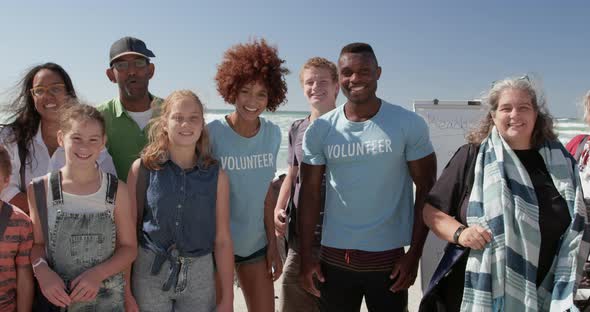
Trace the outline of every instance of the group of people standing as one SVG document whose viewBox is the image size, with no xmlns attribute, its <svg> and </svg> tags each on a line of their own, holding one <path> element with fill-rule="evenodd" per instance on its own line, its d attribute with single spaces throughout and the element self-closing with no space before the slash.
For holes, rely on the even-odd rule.
<svg viewBox="0 0 590 312">
<path fill-rule="evenodd" d="M 260 116 L 264 111 L 273 112 L 286 100 L 286 70 L 276 48 L 261 39 L 233 46 L 225 52 L 215 77 L 218 93 L 236 109 L 221 119 L 205 124 L 203 103 L 193 91 L 179 90 L 162 99 L 149 92 L 148 85 L 155 72 L 154 54 L 139 38 L 123 37 L 111 45 L 107 78 L 118 86 L 119 95 L 95 108 L 78 101 L 71 78 L 61 66 L 49 62 L 32 68 L 21 81 L 18 95 L 11 104 L 15 118 L 1 129 L 0 168 L 0 233 L 0 311 L 11 311 L 79 311 L 233 311 L 234 272 L 242 290 L 249 311 L 275 311 L 274 283 L 283 274 L 280 311 L 358 311 L 364 297 L 369 311 L 408 311 L 408 288 L 414 283 L 428 228 L 450 244 L 447 252 L 457 255 L 440 265 L 433 280 L 438 296 L 427 294 L 421 307 L 425 312 L 445 306 L 446 311 L 573 311 L 577 276 L 588 254 L 589 224 L 577 162 L 556 139 L 544 98 L 527 77 L 496 81 L 485 99 L 489 109 L 481 126 L 468 137 L 470 143 L 460 148 L 436 181 L 436 158 L 426 122 L 416 114 L 376 97 L 381 68 L 370 45 L 356 42 L 342 47 L 337 65 L 319 56 L 309 59 L 298 74 L 311 114 L 293 123 L 289 132 L 288 171 L 276 195 L 272 186 L 281 138 L 280 127 Z M 279 247 L 286 239 L 288 248 L 284 266 Z M 340 90 L 346 98 L 346 104 L 335 107 Z"/>
</svg>

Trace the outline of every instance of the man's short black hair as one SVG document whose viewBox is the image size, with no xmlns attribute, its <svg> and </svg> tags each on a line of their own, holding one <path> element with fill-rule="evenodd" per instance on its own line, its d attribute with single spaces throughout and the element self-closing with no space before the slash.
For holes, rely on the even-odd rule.
<svg viewBox="0 0 590 312">
<path fill-rule="evenodd" d="M 340 58 L 343 54 L 348 53 L 352 53 L 365 54 L 369 55 L 373 60 L 374 58 L 375 63 L 378 64 L 376 56 L 371 46 L 367 43 L 355 42 L 356 43 L 351 43 L 343 47 L 340 53 Z"/>
</svg>

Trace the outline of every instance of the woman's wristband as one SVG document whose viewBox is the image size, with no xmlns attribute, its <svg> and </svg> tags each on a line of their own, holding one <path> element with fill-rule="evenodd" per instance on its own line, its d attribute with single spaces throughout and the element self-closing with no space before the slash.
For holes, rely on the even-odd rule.
<svg viewBox="0 0 590 312">
<path fill-rule="evenodd" d="M 467 227 L 464 225 L 460 225 L 456 231 L 455 232 L 453 236 L 453 240 L 455 244 L 461 246 L 461 244 L 459 242 L 459 238 L 461 234 Z"/>
<path fill-rule="evenodd" d="M 35 276 L 36 276 L 36 270 L 40 265 L 44 263 L 44 264 L 48 265 L 47 261 L 42 257 L 39 257 L 36 261 L 32 263 L 32 269 Z"/>
</svg>

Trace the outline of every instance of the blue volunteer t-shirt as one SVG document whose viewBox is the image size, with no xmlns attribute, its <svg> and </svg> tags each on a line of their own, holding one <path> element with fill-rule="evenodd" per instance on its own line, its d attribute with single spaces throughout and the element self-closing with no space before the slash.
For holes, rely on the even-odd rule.
<svg viewBox="0 0 590 312">
<path fill-rule="evenodd" d="M 264 200 L 270 183 L 275 176 L 277 154 L 280 146 L 281 136 L 280 127 L 260 117 L 260 128 L 257 134 L 251 138 L 245 138 L 235 132 L 229 125 L 225 119 L 211 121 L 208 125 L 211 141 L 212 151 L 229 177 L 230 191 L 231 231 L 235 254 L 243 257 L 247 257 L 265 246 L 267 241 L 264 223 Z"/>
<path fill-rule="evenodd" d="M 406 162 L 420 159 L 432 153 L 433 149 L 425 121 L 415 113 L 381 100 L 381 105 L 377 114 L 367 121 L 361 122 L 352 122 L 346 118 L 343 105 L 320 117 L 311 124 L 305 134 L 303 144 L 304 157 L 303 162 L 313 165 L 326 165 L 326 197 L 322 237 L 322 245 L 342 249 L 355 249 L 367 251 L 383 251 L 409 245 L 411 240 L 414 213 L 413 184 Z"/>
</svg>

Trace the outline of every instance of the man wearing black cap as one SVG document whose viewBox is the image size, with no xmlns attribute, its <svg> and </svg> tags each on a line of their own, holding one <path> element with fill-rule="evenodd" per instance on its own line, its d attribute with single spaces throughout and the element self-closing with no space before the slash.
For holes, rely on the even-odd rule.
<svg viewBox="0 0 590 312">
<path fill-rule="evenodd" d="M 134 160 L 138 158 L 140 152 L 147 142 L 147 124 L 150 119 L 157 114 L 163 100 L 149 93 L 148 88 L 149 81 L 154 75 L 155 66 L 150 61 L 150 57 L 155 57 L 154 53 L 148 49 L 142 40 L 132 37 L 123 37 L 112 44 L 110 51 L 110 62 L 106 74 L 110 81 L 117 84 L 119 88 L 119 96 L 105 102 L 97 107 L 105 117 L 107 138 L 107 148 L 114 161 L 118 177 L 126 182 L 129 169 Z"/>
</svg>

